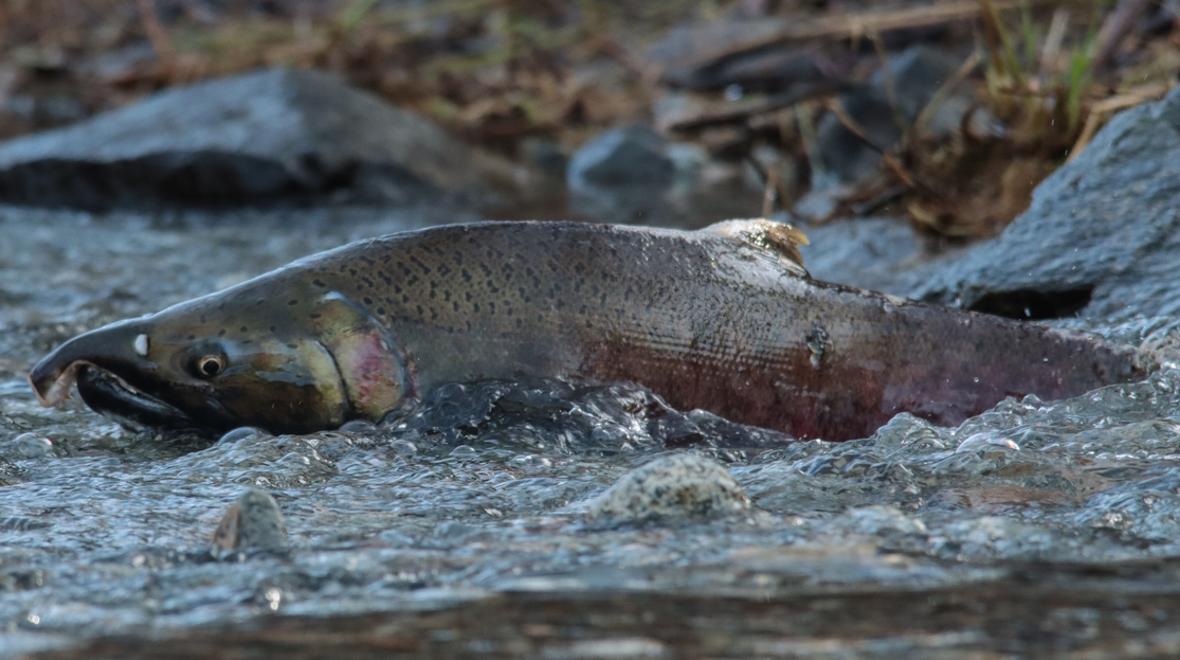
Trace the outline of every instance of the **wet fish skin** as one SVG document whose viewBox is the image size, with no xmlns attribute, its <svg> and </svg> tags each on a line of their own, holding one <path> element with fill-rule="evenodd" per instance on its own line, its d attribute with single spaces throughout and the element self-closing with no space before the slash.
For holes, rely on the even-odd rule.
<svg viewBox="0 0 1180 660">
<path fill-rule="evenodd" d="M 85 403 L 134 427 L 226 430 L 252 424 L 276 432 L 299 432 L 336 427 L 357 416 L 377 414 L 350 401 L 349 387 L 364 383 L 371 369 L 378 369 L 381 383 L 366 390 L 368 401 L 389 410 L 402 398 L 389 392 L 401 366 L 392 360 L 397 351 L 386 351 L 384 337 L 365 312 L 341 297 L 316 292 L 297 277 L 276 282 L 257 280 L 167 308 L 160 312 L 111 324 L 68 340 L 33 367 L 28 378 L 41 403 L 51 406 L 65 399 L 74 380 Z M 214 377 L 200 372 L 201 360 L 216 359 L 222 366 Z M 346 383 L 341 375 L 341 365 L 350 368 L 351 383 Z M 370 361 L 360 366 L 345 360 L 359 356 Z"/>
<path fill-rule="evenodd" d="M 679 408 L 702 408 L 741 422 L 779 429 L 801 438 L 847 439 L 866 436 L 900 411 L 910 412 L 940 424 L 953 424 L 989 408 L 1007 396 L 1033 393 L 1052 400 L 1144 375 L 1134 351 L 1036 325 L 923 304 L 812 280 L 794 263 L 791 245 L 758 221 L 697 232 L 560 222 L 512 222 L 446 226 L 359 242 L 301 260 L 233 288 L 71 340 L 34 367 L 30 382 L 45 402 L 52 404 L 74 363 L 94 364 L 205 426 L 260 426 L 273 431 L 308 431 L 333 427 L 351 418 L 377 419 L 406 400 L 444 383 L 531 376 L 600 381 L 628 380 L 644 384 Z M 207 379 L 192 376 L 193 359 L 217 350 L 229 361 L 224 373 Z M 126 359 L 134 343 L 128 328 L 149 337 L 150 359 Z"/>
</svg>

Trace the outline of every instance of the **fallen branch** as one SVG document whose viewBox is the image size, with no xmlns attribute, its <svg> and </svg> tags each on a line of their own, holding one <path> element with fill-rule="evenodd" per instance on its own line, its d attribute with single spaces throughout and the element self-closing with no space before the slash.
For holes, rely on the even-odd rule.
<svg viewBox="0 0 1180 660">
<path fill-rule="evenodd" d="M 698 68 L 715 65 L 722 60 L 741 56 L 761 50 L 808 41 L 842 39 L 856 39 L 869 35 L 879 35 L 903 29 L 929 28 L 976 19 L 984 11 L 979 0 L 953 0 L 955 1 L 885 10 L 876 10 L 827 16 L 812 21 L 793 23 L 774 34 L 726 46 L 724 50 L 701 56 L 689 63 L 688 67 Z M 1091 0 L 996 0 L 990 3 L 994 11 L 1005 11 L 1026 7 L 1032 8 L 1053 4 L 1089 4 Z"/>
<path fill-rule="evenodd" d="M 672 122 L 668 126 L 668 130 L 674 132 L 689 133 L 713 127 L 742 122 L 752 117 L 784 109 L 817 97 L 837 94 L 850 88 L 856 84 L 845 80 L 832 80 L 822 84 L 802 85 L 784 92 L 764 97 L 755 101 L 731 103 L 720 109 L 703 113 Z"/>
</svg>

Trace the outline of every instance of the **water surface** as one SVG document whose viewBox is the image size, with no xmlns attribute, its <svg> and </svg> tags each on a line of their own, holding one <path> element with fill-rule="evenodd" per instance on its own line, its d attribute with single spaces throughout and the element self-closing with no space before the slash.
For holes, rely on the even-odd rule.
<svg viewBox="0 0 1180 660">
<path fill-rule="evenodd" d="M 401 213 L 358 210 L 94 216 L 64 212 L 0 209 L 0 596 L 0 654 L 56 647 L 108 634 L 161 634 L 257 620 L 271 614 L 336 618 L 373 612 L 475 610 L 500 594 L 659 594 L 648 609 L 680 613 L 684 598 L 703 595 L 768 599 L 803 593 L 875 593 L 901 597 L 916 590 L 965 590 L 1024 566 L 1168 564 L 1180 551 L 1180 369 L 1167 367 L 1144 382 L 1108 387 L 1068 401 L 1010 400 L 956 428 L 939 428 L 902 414 L 869 438 L 840 444 L 792 441 L 781 434 L 731 423 L 706 413 L 671 410 L 653 394 L 629 385 L 591 387 L 553 382 L 491 382 L 450 387 L 380 426 L 353 424 L 340 431 L 290 437 L 237 431 L 218 441 L 132 433 L 72 402 L 62 409 L 41 409 L 24 382 L 24 372 L 45 350 L 81 330 L 226 286 L 306 254 L 360 237 L 464 218 L 423 209 Z M 586 520 L 587 503 L 630 470 L 668 452 L 699 452 L 724 464 L 753 500 L 751 513 L 725 519 L 608 526 Z M 287 552 L 214 552 L 210 538 L 227 506 L 252 485 L 273 493 L 286 518 L 291 545 Z M 878 651 L 988 647 L 989 629 L 963 629 L 959 637 L 898 637 Z M 1174 323 L 1144 318 L 1118 327 L 1089 327 L 1117 340 L 1162 342 Z M 628 644 L 597 651 L 665 652 L 669 649 L 632 629 Z M 732 639 L 761 639 L 749 619 L 734 615 Z M 1084 626 L 1061 633 L 1081 645 L 1094 638 Z M 1072 608 L 1081 620 L 1102 610 L 1091 602 Z M 1162 630 L 1170 620 L 1166 612 L 1138 629 Z M 821 646 L 792 648 L 795 653 L 823 655 Z"/>
</svg>

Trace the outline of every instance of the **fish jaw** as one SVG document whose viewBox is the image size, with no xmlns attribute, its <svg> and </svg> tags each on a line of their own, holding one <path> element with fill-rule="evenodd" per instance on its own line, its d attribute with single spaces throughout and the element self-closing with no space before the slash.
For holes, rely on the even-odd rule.
<svg viewBox="0 0 1180 660">
<path fill-rule="evenodd" d="M 60 406 L 69 398 L 71 390 L 77 380 L 78 370 L 88 363 L 77 361 L 64 368 L 52 373 L 37 373 L 34 368 L 27 376 L 27 380 L 39 404 L 46 407 Z"/>
<path fill-rule="evenodd" d="M 271 282 L 261 282 L 257 289 L 230 290 L 178 305 L 152 315 L 114 323 L 70 339 L 35 364 L 27 378 L 39 402 L 49 407 L 64 402 L 75 384 L 88 407 L 134 428 L 201 428 L 219 432 L 238 426 L 257 426 L 273 432 L 303 433 L 334 428 L 353 418 L 377 421 L 414 393 L 412 370 L 396 339 L 368 311 L 336 292 L 311 297 L 297 287 L 274 294 Z M 207 357 L 217 364 L 217 372 L 203 374 L 198 367 Z"/>
<path fill-rule="evenodd" d="M 169 403 L 131 385 L 117 374 L 85 363 L 80 363 L 76 378 L 77 388 L 82 399 L 88 407 L 120 422 L 123 426 L 137 430 L 149 428 L 194 429 L 199 427 L 185 412 Z"/>
<path fill-rule="evenodd" d="M 77 382 L 80 371 L 88 366 L 110 370 L 115 364 L 125 364 L 142 369 L 148 364 L 137 352 L 137 346 L 143 342 L 143 326 L 138 318 L 111 324 L 85 333 L 67 341 L 35 364 L 30 371 L 27 379 L 39 403 L 44 406 L 56 406 L 68 399 L 72 386 Z"/>
<path fill-rule="evenodd" d="M 149 392 L 145 382 L 156 369 L 146 357 L 148 346 L 147 322 L 143 319 L 132 319 L 111 324 L 80 335 L 64 343 L 33 366 L 28 375 L 28 381 L 39 403 L 45 406 L 58 406 L 67 401 L 75 384 L 84 403 L 95 411 L 115 418 L 126 425 L 137 428 L 148 426 L 165 427 L 187 427 L 193 424 L 182 410 Z"/>
</svg>

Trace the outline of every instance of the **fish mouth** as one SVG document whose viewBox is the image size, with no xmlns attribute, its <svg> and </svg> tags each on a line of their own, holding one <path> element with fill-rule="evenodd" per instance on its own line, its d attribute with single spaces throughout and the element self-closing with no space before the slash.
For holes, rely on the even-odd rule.
<svg viewBox="0 0 1180 660">
<path fill-rule="evenodd" d="M 89 363 L 79 363 L 76 368 L 76 383 L 79 394 L 86 405 L 95 411 L 115 419 L 121 424 L 134 430 L 159 429 L 190 429 L 198 426 L 191 418 L 178 408 L 133 386 L 115 373 Z"/>
</svg>

